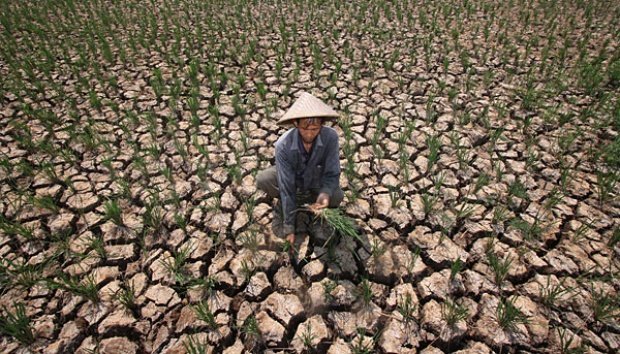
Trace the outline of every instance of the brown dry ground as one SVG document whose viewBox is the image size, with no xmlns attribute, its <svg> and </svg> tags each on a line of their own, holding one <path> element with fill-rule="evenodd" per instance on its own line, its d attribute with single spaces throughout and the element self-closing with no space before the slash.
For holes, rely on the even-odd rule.
<svg viewBox="0 0 620 354">
<path fill-rule="evenodd" d="M 365 353 L 615 352 L 620 349 L 619 244 L 620 69 L 618 3 L 603 1 L 437 1 L 414 2 L 244 1 L 203 3 L 196 1 L 81 1 L 1 2 L 0 113 L 0 304 L 2 308 L 0 351 L 4 353 L 69 353 L 296 352 Z M 347 195 L 342 209 L 359 225 L 360 240 L 343 238 L 327 251 L 300 232 L 299 247 L 310 263 L 293 263 L 270 231 L 271 203 L 255 186 L 256 172 L 273 164 L 274 141 L 286 130 L 274 122 L 302 91 L 312 92 L 343 114 L 336 127 L 341 137 L 342 186 Z M 14 313 L 18 303 L 23 303 L 35 338 L 26 345 L 5 333 L 7 313 Z M 519 309 L 525 320 L 511 319 L 505 310 Z M 113 205 L 120 207 L 120 218 L 114 218 Z"/>
</svg>

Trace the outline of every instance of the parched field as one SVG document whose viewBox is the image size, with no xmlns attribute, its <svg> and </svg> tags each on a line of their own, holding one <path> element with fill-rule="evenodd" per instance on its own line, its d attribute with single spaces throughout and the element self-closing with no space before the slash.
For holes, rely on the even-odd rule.
<svg viewBox="0 0 620 354">
<path fill-rule="evenodd" d="M 226 353 L 261 352 L 398 353 L 548 353 L 617 352 L 620 348 L 620 3 L 616 1 L 196 1 L 74 0 L 0 1 L 0 353 Z M 286 129 L 274 123 L 304 90 L 314 94 L 342 114 L 334 126 L 340 134 L 342 185 L 346 195 L 341 211 L 358 225 L 358 237 L 343 235 L 324 248 L 302 232 L 305 214 L 300 212 L 299 255 L 292 260 L 271 231 L 271 201 L 255 187 L 255 173 L 273 164 L 274 142 Z"/>
</svg>

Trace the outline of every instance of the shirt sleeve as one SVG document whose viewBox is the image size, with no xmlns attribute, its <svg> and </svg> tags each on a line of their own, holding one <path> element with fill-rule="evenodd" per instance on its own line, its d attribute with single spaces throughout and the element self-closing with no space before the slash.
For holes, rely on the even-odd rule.
<svg viewBox="0 0 620 354">
<path fill-rule="evenodd" d="M 281 146 L 276 146 L 276 165 L 278 184 L 280 194 L 283 217 L 283 230 L 285 235 L 287 235 L 295 232 L 295 221 L 296 195 L 295 174 L 293 170 L 293 167 L 284 150 Z"/>
<path fill-rule="evenodd" d="M 324 170 L 321 180 L 321 187 L 319 192 L 328 194 L 330 198 L 331 198 L 339 185 L 340 169 L 339 146 L 337 134 L 333 134 L 328 141 L 325 152 L 326 156 Z"/>
</svg>

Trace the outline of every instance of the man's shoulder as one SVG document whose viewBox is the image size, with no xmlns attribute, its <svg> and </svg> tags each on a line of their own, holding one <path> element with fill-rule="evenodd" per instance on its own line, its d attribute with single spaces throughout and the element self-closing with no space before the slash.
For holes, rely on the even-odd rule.
<svg viewBox="0 0 620 354">
<path fill-rule="evenodd" d="M 337 130 L 332 127 L 327 126 L 323 126 L 322 128 L 322 132 L 324 131 L 329 134 L 333 134 L 337 135 Z"/>
<path fill-rule="evenodd" d="M 338 133 L 334 128 L 325 126 L 321 128 L 321 134 L 323 140 L 324 138 L 324 141 L 338 140 Z"/>
<path fill-rule="evenodd" d="M 292 143 L 293 138 L 293 134 L 292 133 L 295 129 L 296 128 L 291 128 L 281 135 L 277 140 L 275 144 L 276 148 L 282 148 L 288 146 Z"/>
</svg>

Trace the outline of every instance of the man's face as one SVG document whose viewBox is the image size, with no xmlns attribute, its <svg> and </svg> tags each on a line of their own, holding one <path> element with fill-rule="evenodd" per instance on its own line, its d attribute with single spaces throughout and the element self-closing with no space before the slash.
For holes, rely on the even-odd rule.
<svg viewBox="0 0 620 354">
<path fill-rule="evenodd" d="M 302 138 L 302 141 L 307 144 L 311 144 L 319 134 L 321 129 L 323 120 L 320 118 L 304 118 L 298 120 L 296 124 Z"/>
</svg>

